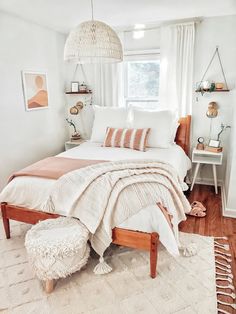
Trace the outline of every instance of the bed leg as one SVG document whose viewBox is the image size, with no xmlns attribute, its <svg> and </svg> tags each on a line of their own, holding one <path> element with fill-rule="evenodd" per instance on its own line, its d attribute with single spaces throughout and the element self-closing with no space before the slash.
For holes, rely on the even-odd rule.
<svg viewBox="0 0 236 314">
<path fill-rule="evenodd" d="M 1 203 L 1 208 L 3 223 L 6 236 L 7 239 L 11 238 L 10 237 L 10 224 L 9 220 L 6 216 L 6 203 Z"/>
<path fill-rule="evenodd" d="M 155 278 L 157 274 L 157 270 L 156 272 L 157 266 L 157 257 L 158 251 L 159 237 L 157 233 L 153 232 L 154 233 L 151 233 L 150 253 L 150 274 L 151 278 Z"/>
</svg>

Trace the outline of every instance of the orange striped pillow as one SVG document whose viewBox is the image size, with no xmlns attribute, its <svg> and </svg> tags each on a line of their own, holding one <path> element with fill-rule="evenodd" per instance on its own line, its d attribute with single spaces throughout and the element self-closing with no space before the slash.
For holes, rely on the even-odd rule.
<svg viewBox="0 0 236 314">
<path fill-rule="evenodd" d="M 146 150 L 147 140 L 148 135 L 150 130 L 150 128 L 135 129 L 119 128 L 112 128 L 108 127 L 106 133 L 105 139 L 103 145 L 105 147 L 113 147 L 130 148 L 136 150 L 144 151 Z"/>
</svg>

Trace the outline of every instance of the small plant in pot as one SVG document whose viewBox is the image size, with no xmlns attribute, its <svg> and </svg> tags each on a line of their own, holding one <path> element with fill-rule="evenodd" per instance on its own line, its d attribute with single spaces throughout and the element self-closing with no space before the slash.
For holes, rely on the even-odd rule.
<svg viewBox="0 0 236 314">
<path fill-rule="evenodd" d="M 75 125 L 72 120 L 70 120 L 67 118 L 66 120 L 69 125 L 73 127 L 74 131 L 74 132 L 71 136 L 71 141 L 79 140 L 81 137 L 80 133 L 78 132 Z"/>
</svg>

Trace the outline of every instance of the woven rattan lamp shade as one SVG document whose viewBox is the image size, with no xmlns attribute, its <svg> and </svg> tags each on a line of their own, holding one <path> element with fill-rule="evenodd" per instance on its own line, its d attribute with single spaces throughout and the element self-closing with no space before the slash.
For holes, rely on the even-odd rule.
<svg viewBox="0 0 236 314">
<path fill-rule="evenodd" d="M 116 33 L 111 27 L 104 23 L 96 20 L 90 20 L 82 23 L 70 32 L 65 44 L 64 54 L 64 58 L 66 61 L 70 61 L 81 64 L 86 63 L 108 63 L 121 62 L 123 59 L 123 55 L 122 46 L 119 38 Z"/>
</svg>

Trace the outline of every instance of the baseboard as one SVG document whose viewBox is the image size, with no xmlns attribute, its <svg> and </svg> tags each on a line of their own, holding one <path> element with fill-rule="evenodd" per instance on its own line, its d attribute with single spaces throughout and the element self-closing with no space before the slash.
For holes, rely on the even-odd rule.
<svg viewBox="0 0 236 314">
<path fill-rule="evenodd" d="M 222 204 L 222 214 L 224 217 L 235 218 L 236 218 L 236 210 L 234 209 L 227 208 L 226 197 L 225 185 L 223 183 L 221 188 Z"/>
<path fill-rule="evenodd" d="M 236 210 L 234 209 L 225 208 L 223 214 L 224 217 L 232 218 L 236 218 Z"/>
</svg>

